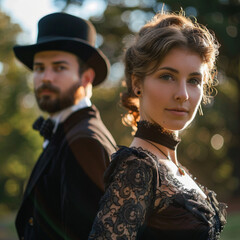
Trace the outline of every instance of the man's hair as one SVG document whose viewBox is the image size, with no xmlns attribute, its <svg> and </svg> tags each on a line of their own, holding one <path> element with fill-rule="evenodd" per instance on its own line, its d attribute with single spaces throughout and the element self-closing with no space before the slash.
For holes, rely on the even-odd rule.
<svg viewBox="0 0 240 240">
<path fill-rule="evenodd" d="M 77 61 L 79 65 L 79 74 L 81 77 L 83 73 L 89 68 L 88 64 L 84 62 L 81 58 L 77 56 Z"/>
</svg>

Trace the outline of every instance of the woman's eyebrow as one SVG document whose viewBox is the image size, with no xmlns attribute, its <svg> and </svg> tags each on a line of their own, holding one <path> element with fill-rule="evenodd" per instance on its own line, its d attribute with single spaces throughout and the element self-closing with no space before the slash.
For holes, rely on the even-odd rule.
<svg viewBox="0 0 240 240">
<path fill-rule="evenodd" d="M 157 69 L 160 70 L 167 70 L 171 71 L 175 73 L 179 73 L 179 71 L 173 68 L 169 67 L 161 67 Z M 188 75 L 192 76 L 196 76 L 197 75 L 202 76 L 202 73 L 198 72 L 193 72 Z"/>
<path fill-rule="evenodd" d="M 167 70 L 177 73 L 179 73 L 179 71 L 173 68 L 169 67 L 161 67 L 156 70 Z"/>
<path fill-rule="evenodd" d="M 202 76 L 202 73 L 198 72 L 194 72 L 189 74 L 190 76 L 194 76 L 199 75 L 197 76 Z"/>
</svg>

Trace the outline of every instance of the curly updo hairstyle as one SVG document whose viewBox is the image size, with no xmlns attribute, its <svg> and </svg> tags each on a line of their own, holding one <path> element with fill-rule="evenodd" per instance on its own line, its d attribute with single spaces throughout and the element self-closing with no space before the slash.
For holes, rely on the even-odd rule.
<svg viewBox="0 0 240 240">
<path fill-rule="evenodd" d="M 132 88 L 132 76 L 136 77 L 138 81 L 143 81 L 146 76 L 151 74 L 156 70 L 163 59 L 168 53 L 172 49 L 176 47 L 182 47 L 198 53 L 207 67 L 206 67 L 203 86 L 204 90 L 203 103 L 208 103 L 213 87 L 216 82 L 215 73 L 215 61 L 218 54 L 219 44 L 214 35 L 205 26 L 198 24 L 196 20 L 194 21 L 189 18 L 185 17 L 183 12 L 178 14 L 172 13 L 160 13 L 155 15 L 151 21 L 144 25 L 136 36 L 131 46 L 127 48 L 124 56 L 125 72 L 125 79 L 127 87 L 127 92 L 121 94 L 121 105 L 128 109 L 128 113 L 123 118 L 124 124 L 129 125 L 134 129 L 136 126 L 139 119 L 139 99 Z"/>
</svg>

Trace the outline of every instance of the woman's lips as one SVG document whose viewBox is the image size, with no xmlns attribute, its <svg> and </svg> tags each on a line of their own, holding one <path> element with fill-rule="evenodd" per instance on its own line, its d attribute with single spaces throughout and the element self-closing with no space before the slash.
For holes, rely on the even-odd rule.
<svg viewBox="0 0 240 240">
<path fill-rule="evenodd" d="M 189 111 L 187 109 L 183 108 L 169 108 L 165 110 L 172 114 L 178 116 L 183 116 L 187 115 Z"/>
</svg>

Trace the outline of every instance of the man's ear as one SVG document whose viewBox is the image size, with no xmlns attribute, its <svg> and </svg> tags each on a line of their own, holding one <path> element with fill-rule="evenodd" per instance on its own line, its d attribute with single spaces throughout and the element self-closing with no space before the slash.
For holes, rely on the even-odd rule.
<svg viewBox="0 0 240 240">
<path fill-rule="evenodd" d="M 81 76 L 81 84 L 84 88 L 90 83 L 91 85 L 95 77 L 95 71 L 91 68 L 89 68 L 83 72 Z"/>
</svg>

